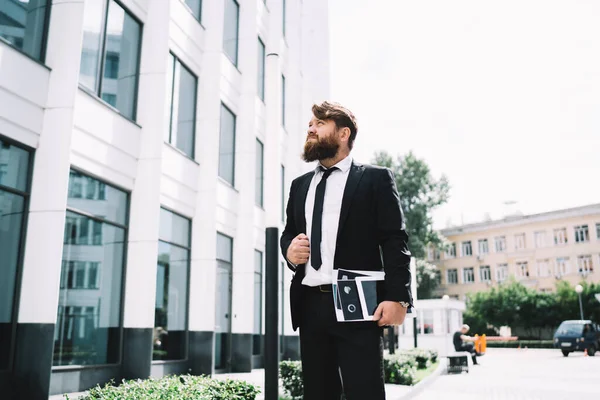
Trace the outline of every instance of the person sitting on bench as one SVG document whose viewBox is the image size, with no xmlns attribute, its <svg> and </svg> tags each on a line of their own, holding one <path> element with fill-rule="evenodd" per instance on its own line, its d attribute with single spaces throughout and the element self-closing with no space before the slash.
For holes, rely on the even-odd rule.
<svg viewBox="0 0 600 400">
<path fill-rule="evenodd" d="M 470 352 L 472 359 L 474 365 L 478 365 L 476 357 L 478 355 L 473 344 L 476 340 L 476 338 L 466 335 L 470 328 L 468 324 L 464 324 L 459 331 L 455 332 L 453 338 L 453 342 L 455 351 L 460 352 Z M 473 342 L 471 343 L 465 343 L 467 342 Z"/>
</svg>

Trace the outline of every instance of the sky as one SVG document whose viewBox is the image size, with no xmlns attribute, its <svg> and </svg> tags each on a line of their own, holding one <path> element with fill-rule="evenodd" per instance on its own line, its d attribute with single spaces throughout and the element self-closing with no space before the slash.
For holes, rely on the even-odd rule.
<svg viewBox="0 0 600 400">
<path fill-rule="evenodd" d="M 331 87 L 331 99 L 351 109 L 357 117 L 359 131 L 353 152 L 356 161 L 369 163 L 375 151 L 386 150 L 395 156 L 411 151 L 428 163 L 434 176 L 446 175 L 451 183 L 450 201 L 434 212 L 434 228 L 483 221 L 487 213 L 494 220 L 515 209 L 527 214 L 550 211 L 600 202 L 600 18 L 600 0 L 507 0 L 503 1 L 463 0 L 329 0 Z M 504 205 L 508 201 L 518 202 L 511 206 Z"/>
</svg>

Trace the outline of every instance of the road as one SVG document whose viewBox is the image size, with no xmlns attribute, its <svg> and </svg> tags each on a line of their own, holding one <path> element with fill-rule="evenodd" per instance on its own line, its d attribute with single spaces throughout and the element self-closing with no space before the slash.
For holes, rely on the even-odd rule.
<svg viewBox="0 0 600 400">
<path fill-rule="evenodd" d="M 417 400 L 521 400 L 547 400 L 600 399 L 600 354 L 594 357 L 586 357 L 581 353 L 571 353 L 569 357 L 563 357 L 559 350 L 544 350 L 492 349 L 488 348 L 486 355 L 480 358 L 481 365 L 472 367 L 469 373 L 440 376 L 412 399 Z"/>
</svg>

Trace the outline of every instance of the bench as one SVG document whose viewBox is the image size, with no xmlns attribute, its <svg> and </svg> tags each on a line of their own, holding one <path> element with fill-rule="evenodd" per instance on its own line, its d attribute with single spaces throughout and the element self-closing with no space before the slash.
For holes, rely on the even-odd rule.
<svg viewBox="0 0 600 400">
<path fill-rule="evenodd" d="M 471 356 L 470 352 L 456 352 L 448 355 L 447 357 L 448 361 L 447 369 L 448 373 L 456 373 L 469 372 L 469 363 L 472 363 Z"/>
</svg>

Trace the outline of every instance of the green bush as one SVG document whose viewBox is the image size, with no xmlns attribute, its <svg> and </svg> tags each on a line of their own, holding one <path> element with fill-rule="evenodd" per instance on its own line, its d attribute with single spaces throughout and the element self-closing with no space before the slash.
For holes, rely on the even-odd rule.
<svg viewBox="0 0 600 400">
<path fill-rule="evenodd" d="M 386 353 L 383 358 L 385 381 L 386 383 L 406 385 L 413 385 L 416 380 L 416 376 L 417 368 L 422 369 L 426 368 L 432 363 L 436 363 L 438 356 L 438 352 L 434 350 L 422 349 L 412 349 L 408 350 L 401 350 L 391 355 Z M 279 374 L 284 389 L 287 395 L 293 400 L 301 400 L 303 397 L 303 392 L 302 369 L 300 361 L 281 361 L 279 367 Z"/>
<path fill-rule="evenodd" d="M 399 354 L 406 354 L 410 356 L 414 357 L 417 364 L 417 369 L 424 369 L 428 367 L 432 361 L 432 354 L 430 350 L 418 348 L 407 350 L 402 350 Z M 435 352 L 435 357 L 437 360 L 437 352 Z"/>
<path fill-rule="evenodd" d="M 489 348 L 516 348 L 521 347 L 521 348 L 546 349 L 550 349 L 554 348 L 552 340 L 520 340 L 518 341 L 489 341 L 486 346 Z"/>
<path fill-rule="evenodd" d="M 384 368 L 385 382 L 387 383 L 405 385 L 413 385 L 416 379 L 416 360 L 410 356 L 400 354 L 396 355 L 391 355 L 387 357 L 384 357 Z"/>
<path fill-rule="evenodd" d="M 282 361 L 279 365 L 279 375 L 286 393 L 290 396 L 292 400 L 301 400 L 303 397 L 303 388 L 302 367 L 300 361 Z"/>
<path fill-rule="evenodd" d="M 136 380 L 124 381 L 119 387 L 108 384 L 103 387 L 98 386 L 90 390 L 88 394 L 77 400 L 254 400 L 259 392 L 257 388 L 247 382 L 238 380 L 218 380 L 203 376 L 182 375 L 184 376 L 169 376 L 159 379 Z M 65 395 L 66 400 L 70 398 Z"/>
</svg>

